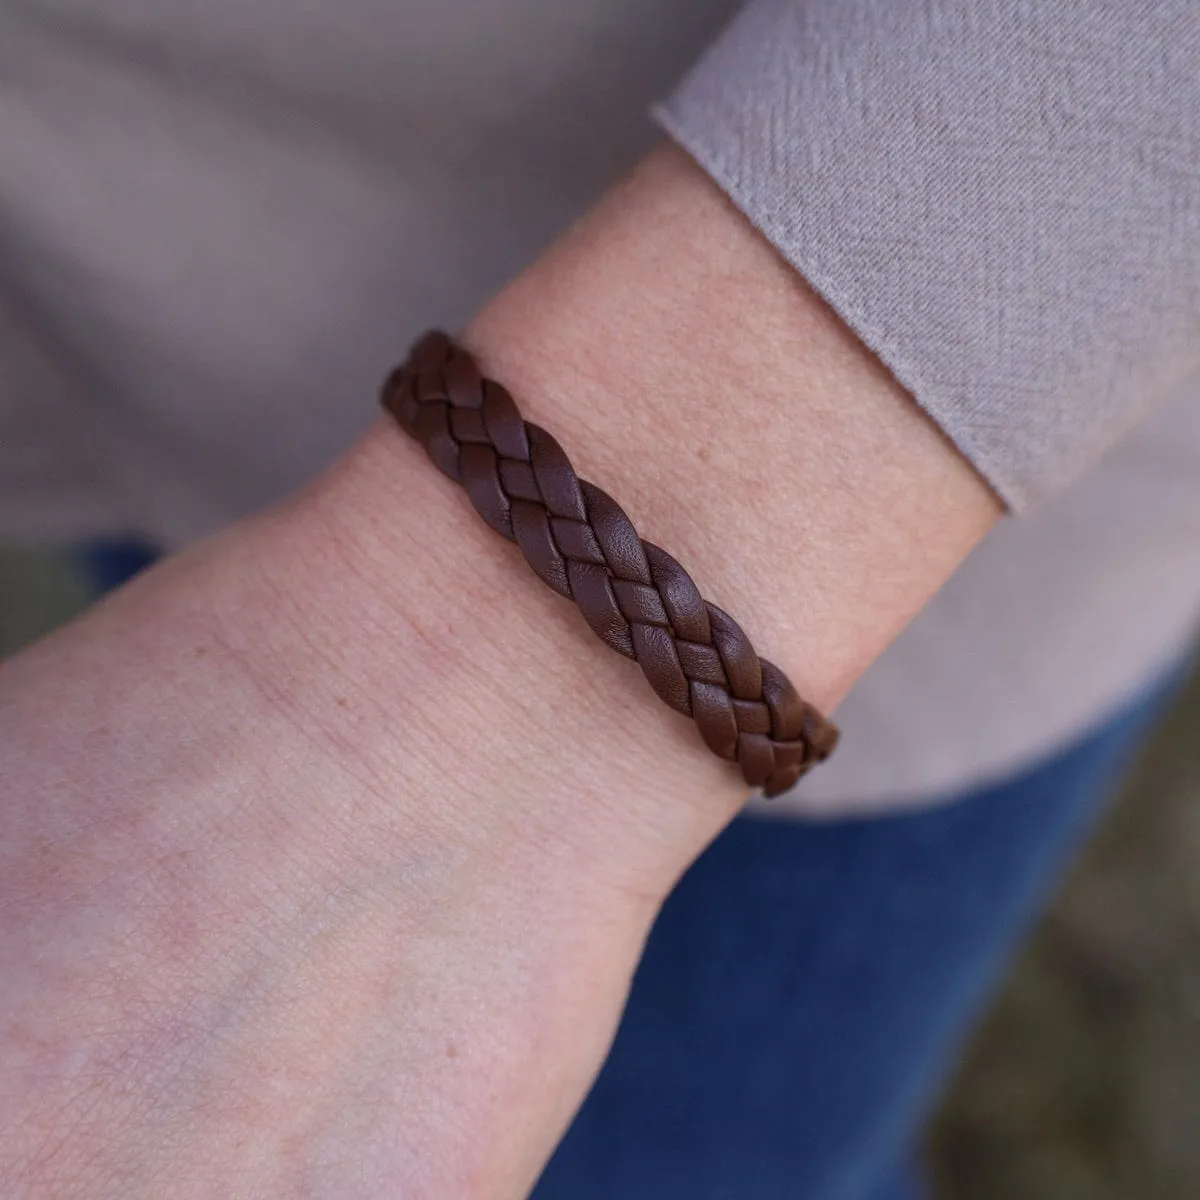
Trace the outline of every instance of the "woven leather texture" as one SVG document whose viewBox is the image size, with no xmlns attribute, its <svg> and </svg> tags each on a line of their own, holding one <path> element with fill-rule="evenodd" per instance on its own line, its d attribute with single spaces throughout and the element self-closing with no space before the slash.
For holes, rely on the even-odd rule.
<svg viewBox="0 0 1200 1200">
<path fill-rule="evenodd" d="M 666 704 L 694 721 L 703 741 L 714 754 L 738 765 L 747 784 L 770 796 L 778 795 L 834 750 L 839 731 L 800 696 L 780 668 L 758 656 L 742 628 L 720 608 L 704 599 L 684 568 L 661 548 L 640 538 L 628 516 L 606 492 L 576 474 L 560 444 L 541 427 L 523 420 L 511 395 L 500 383 L 483 377 L 471 355 L 436 330 L 421 338 L 383 386 L 382 402 L 404 431 L 420 442 L 439 469 L 466 490 L 476 510 L 493 529 L 518 545 L 535 573 L 555 591 L 575 603 L 594 632 L 607 645 L 638 663 L 651 687 Z"/>
</svg>

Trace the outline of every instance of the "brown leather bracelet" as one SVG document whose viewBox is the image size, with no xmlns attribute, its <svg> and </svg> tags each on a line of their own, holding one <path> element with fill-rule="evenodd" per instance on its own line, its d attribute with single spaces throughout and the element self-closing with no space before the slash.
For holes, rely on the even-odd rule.
<svg viewBox="0 0 1200 1200">
<path fill-rule="evenodd" d="M 668 553 L 640 538 L 626 514 L 606 492 L 577 476 L 559 443 L 541 427 L 523 420 L 511 395 L 500 383 L 482 377 L 472 357 L 445 334 L 434 331 L 421 338 L 383 386 L 381 401 L 405 432 L 420 442 L 438 468 L 465 488 L 477 511 L 494 530 L 518 544 L 535 573 L 554 590 L 576 603 L 594 632 L 609 646 L 637 662 L 662 701 L 694 720 L 704 742 L 718 757 L 737 763 L 746 782 L 771 797 L 785 790 L 832 751 L 839 737 L 836 727 L 803 700 L 781 670 L 756 654 L 744 631 L 719 607 L 703 599 L 692 579 Z"/>
</svg>

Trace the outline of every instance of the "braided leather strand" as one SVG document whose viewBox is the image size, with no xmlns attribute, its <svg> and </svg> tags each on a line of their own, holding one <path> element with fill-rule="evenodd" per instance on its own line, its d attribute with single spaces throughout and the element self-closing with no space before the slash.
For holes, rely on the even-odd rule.
<svg viewBox="0 0 1200 1200">
<path fill-rule="evenodd" d="M 434 331 L 421 338 L 383 386 L 382 405 L 447 476 L 464 487 L 477 511 L 492 528 L 519 546 L 532 569 L 551 588 L 576 603 L 592 630 L 609 646 L 638 663 L 651 686 L 664 702 L 693 721 L 711 752 L 738 765 L 746 782 L 771 797 L 785 790 L 831 753 L 838 739 L 838 729 L 802 700 L 781 669 L 757 655 L 742 628 L 720 608 L 704 599 L 689 575 L 667 552 L 640 538 L 623 509 L 599 487 L 577 476 L 559 443 L 541 427 L 523 420 L 510 393 L 496 381 L 482 377 L 472 357 L 445 334 Z"/>
</svg>

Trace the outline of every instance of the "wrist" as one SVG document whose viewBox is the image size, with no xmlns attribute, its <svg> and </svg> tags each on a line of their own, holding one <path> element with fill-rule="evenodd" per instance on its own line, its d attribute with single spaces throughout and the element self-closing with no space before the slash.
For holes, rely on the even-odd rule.
<svg viewBox="0 0 1200 1200">
<path fill-rule="evenodd" d="M 511 388 L 525 415 L 559 437 L 581 473 L 616 496 L 644 534 L 681 558 L 708 597 L 739 619 L 762 652 L 785 669 L 805 697 L 827 711 L 951 571 L 998 514 L 995 498 L 889 375 L 680 152 L 664 148 L 559 245 L 482 310 L 463 336 L 486 370 Z M 707 756 L 690 725 L 657 704 L 632 665 L 603 651 L 572 607 L 553 595 L 474 514 L 466 498 L 396 429 L 383 425 L 306 499 L 354 560 L 369 591 L 368 612 L 393 605 L 362 665 L 364 690 L 414 713 L 422 751 L 453 765 L 454 780 L 486 779 L 487 803 L 472 795 L 477 815 L 495 805 L 537 826 L 542 821 L 623 863 L 620 847 L 652 858 L 662 887 L 727 820 L 747 794 L 733 773 Z"/>
<path fill-rule="evenodd" d="M 350 744 L 364 768 L 405 796 L 405 809 L 428 797 L 434 824 L 452 823 L 454 837 L 499 848 L 512 836 L 525 848 L 497 851 L 506 857 L 543 856 L 536 871 L 561 870 L 577 883 L 620 888 L 655 905 L 683 868 L 745 799 L 746 789 L 736 774 L 708 756 L 690 724 L 656 702 L 634 665 L 603 649 L 572 606 L 556 596 L 530 572 L 516 547 L 506 544 L 480 521 L 461 490 L 444 478 L 391 424 L 381 421 L 348 458 L 280 515 L 284 527 L 272 530 L 275 588 L 286 578 L 297 609 L 289 626 L 321 631 L 318 660 L 304 668 L 286 636 L 264 669 L 291 677 L 305 673 L 304 691 L 275 683 L 276 692 L 349 694 L 348 706 L 323 705 L 336 727 L 322 734 L 330 753 L 345 753 Z"/>
<path fill-rule="evenodd" d="M 258 1195 L 340 1194 L 347 1161 L 360 1185 L 438 1196 L 517 1195 L 527 1188 L 600 1061 L 655 905 L 669 884 L 665 855 L 640 846 L 614 801 L 604 811 L 586 770 L 542 771 L 552 727 L 522 746 L 517 692 L 503 679 L 514 643 L 474 616 L 480 600 L 424 540 L 441 502 L 435 496 L 392 510 L 361 500 L 389 498 L 405 454 L 387 428 L 300 499 L 172 559 L 0 672 L 1 749 L 14 783 L 6 808 L 8 870 L 0 883 L 0 935 L 10 969 L 0 1019 L 0 1182 L 20 1177 L 47 1194 L 96 1195 L 118 1169 L 132 1194 L 181 1195 L 189 1178 L 215 1194 L 248 1187 Z M 403 493 L 433 487 L 438 477 L 423 467 Z M 457 657 L 452 647 L 479 634 L 480 651 Z M 376 518 L 389 528 L 382 544 L 372 540 Z M 443 498 L 451 522 L 459 496 Z"/>
</svg>

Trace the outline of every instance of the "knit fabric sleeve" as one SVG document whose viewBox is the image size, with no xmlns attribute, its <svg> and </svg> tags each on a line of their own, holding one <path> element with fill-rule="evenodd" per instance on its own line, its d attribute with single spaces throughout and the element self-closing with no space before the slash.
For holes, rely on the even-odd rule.
<svg viewBox="0 0 1200 1200">
<path fill-rule="evenodd" d="M 655 112 L 656 118 L 896 376 L 1014 511 L 1029 509 L 1059 491 L 1111 445 L 1200 360 L 1200 6 L 1193 0 L 1111 0 L 1072 5 L 1045 0 L 753 0 Z"/>
</svg>

